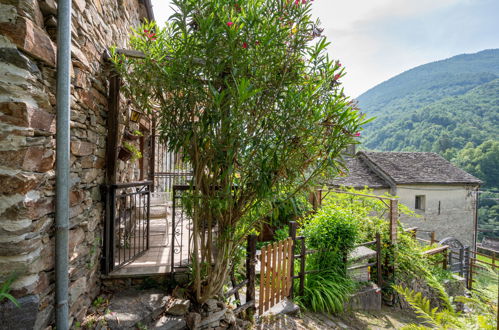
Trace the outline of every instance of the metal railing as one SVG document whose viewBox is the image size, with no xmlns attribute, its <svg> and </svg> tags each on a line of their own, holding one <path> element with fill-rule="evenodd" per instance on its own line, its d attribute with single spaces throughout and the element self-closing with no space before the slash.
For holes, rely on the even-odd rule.
<svg viewBox="0 0 499 330">
<path fill-rule="evenodd" d="M 158 142 L 155 145 L 154 176 L 154 191 L 167 193 L 168 201 L 172 201 L 174 197 L 173 194 L 173 185 L 188 185 L 192 178 L 193 173 L 190 164 L 182 161 L 181 154 L 168 151 L 167 145 L 164 143 L 160 143 L 158 137 L 156 138 Z"/>
<path fill-rule="evenodd" d="M 108 274 L 113 271 L 125 265 L 139 257 L 147 251 L 149 247 L 149 234 L 150 196 L 152 181 L 143 181 L 141 182 L 112 184 L 105 186 L 106 194 L 106 212 L 104 242 L 103 268 L 104 274 Z"/>
</svg>

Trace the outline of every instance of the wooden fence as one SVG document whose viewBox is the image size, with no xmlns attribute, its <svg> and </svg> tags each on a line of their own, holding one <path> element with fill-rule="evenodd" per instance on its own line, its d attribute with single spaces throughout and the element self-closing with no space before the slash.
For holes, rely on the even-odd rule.
<svg viewBox="0 0 499 330">
<path fill-rule="evenodd" d="M 426 255 L 436 255 L 441 254 L 443 257 L 442 263 L 442 267 L 444 270 L 447 269 L 448 264 L 448 256 L 449 246 L 445 245 L 443 246 L 439 246 L 435 248 L 428 250 L 424 251 L 423 254 Z"/>
<path fill-rule="evenodd" d="M 291 274 L 293 259 L 293 241 L 290 237 L 286 239 L 266 246 L 262 248 L 260 258 L 260 291 L 258 311 L 260 315 L 290 295 L 292 281 Z"/>
<path fill-rule="evenodd" d="M 255 279 L 256 245 L 257 235 L 249 235 L 247 239 L 246 273 L 246 279 L 239 283 L 237 283 L 233 272 L 230 273 L 230 278 L 233 288 L 224 294 L 226 298 L 234 295 L 236 299 L 236 309 L 232 312 L 237 315 L 247 310 L 247 318 L 251 319 L 255 312 L 255 307 L 256 303 L 255 298 Z M 241 305 L 239 291 L 246 286 L 246 300 L 244 304 Z"/>
<path fill-rule="evenodd" d="M 474 284 L 477 280 L 477 277 L 483 277 L 493 281 L 498 281 L 499 273 L 499 259 L 497 259 L 494 250 L 488 250 L 493 253 L 486 254 L 482 252 L 485 252 L 483 248 L 481 248 L 481 252 L 475 251 L 470 251 L 470 255 L 468 283 L 468 288 L 472 289 Z"/>
</svg>

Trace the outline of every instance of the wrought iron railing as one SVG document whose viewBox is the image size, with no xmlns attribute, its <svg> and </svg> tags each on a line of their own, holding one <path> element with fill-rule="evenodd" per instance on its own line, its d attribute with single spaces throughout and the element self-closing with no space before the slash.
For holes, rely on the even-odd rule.
<svg viewBox="0 0 499 330">
<path fill-rule="evenodd" d="M 168 201 L 173 201 L 173 185 L 189 185 L 192 178 L 192 169 L 189 163 L 183 162 L 182 159 L 181 154 L 168 151 L 168 149 L 165 143 L 161 143 L 157 137 L 157 142 L 155 145 L 154 178 L 154 191 L 167 193 Z"/>
<path fill-rule="evenodd" d="M 107 274 L 125 265 L 134 260 L 146 252 L 149 247 L 149 230 L 150 196 L 152 181 L 144 181 L 140 182 L 114 184 L 105 186 L 106 200 L 106 216 L 104 236 L 103 273 Z"/>
<path fill-rule="evenodd" d="M 192 254 L 194 250 L 193 231 L 193 226 L 192 219 L 186 214 L 185 209 L 182 205 L 182 195 L 191 188 L 187 185 L 173 185 L 172 226 L 171 258 L 171 272 L 173 273 L 177 270 L 186 268 L 190 265 Z"/>
</svg>

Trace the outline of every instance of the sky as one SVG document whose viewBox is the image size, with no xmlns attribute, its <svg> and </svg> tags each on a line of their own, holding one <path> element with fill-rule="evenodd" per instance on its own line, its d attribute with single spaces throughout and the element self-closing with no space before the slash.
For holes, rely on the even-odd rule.
<svg viewBox="0 0 499 330">
<path fill-rule="evenodd" d="M 313 4 L 313 14 L 321 21 L 324 32 L 331 44 L 328 50 L 332 58 L 340 60 L 348 73 L 342 79 L 346 94 L 352 97 L 356 97 L 380 83 L 402 72 L 419 65 L 465 53 L 473 53 L 486 49 L 499 48 L 499 0 L 350 0 L 346 1 L 326 0 L 315 0 Z M 166 21 L 171 14 L 170 0 L 152 0 L 156 20 L 160 23 Z"/>
</svg>

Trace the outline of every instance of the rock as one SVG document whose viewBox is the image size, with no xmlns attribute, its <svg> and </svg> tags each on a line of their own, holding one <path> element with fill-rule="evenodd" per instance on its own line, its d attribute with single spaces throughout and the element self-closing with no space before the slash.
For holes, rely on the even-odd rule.
<svg viewBox="0 0 499 330">
<path fill-rule="evenodd" d="M 377 285 L 373 283 L 369 283 L 368 285 L 362 288 L 355 293 L 351 295 L 349 301 L 344 305 L 345 310 L 351 310 L 355 311 L 359 310 L 372 311 L 379 311 L 381 308 L 382 300 L 381 289 Z"/>
<path fill-rule="evenodd" d="M 10 23 L 0 23 L 0 34 L 1 34 L 9 38 L 21 49 L 33 56 L 43 61 L 50 66 L 55 67 L 56 52 L 56 48 L 49 36 L 44 30 L 36 25 L 30 20 L 24 17 L 19 16 L 14 24 Z"/>
<path fill-rule="evenodd" d="M 54 0 L 40 0 L 39 3 L 40 8 L 43 14 L 45 15 L 49 15 L 49 14 L 53 15 L 57 15 L 57 2 Z"/>
<path fill-rule="evenodd" d="M 199 326 L 201 322 L 201 315 L 197 313 L 193 312 L 192 312 L 187 315 L 186 320 L 187 327 L 192 330 L 199 329 Z"/>
<path fill-rule="evenodd" d="M 218 324 L 223 317 L 227 310 L 225 309 L 224 309 L 211 314 L 209 316 L 201 320 L 201 322 L 199 325 L 200 328 L 209 327 L 214 327 L 218 326 Z"/>
<path fill-rule="evenodd" d="M 300 312 L 300 309 L 298 305 L 297 305 L 292 301 L 286 298 L 285 298 L 271 308 L 262 315 L 275 315 L 284 314 L 295 315 Z"/>
<path fill-rule="evenodd" d="M 46 172 L 52 169 L 55 161 L 55 154 L 52 150 L 40 147 L 29 147 L 14 151 L 0 151 L 0 165 L 12 168 L 20 168 L 26 171 L 41 172 Z"/>
<path fill-rule="evenodd" d="M 17 301 L 20 307 L 16 306 L 9 300 L 0 303 L 0 317 L 1 323 L 0 327 L 3 329 L 33 329 L 36 321 L 38 311 L 39 297 L 35 295 L 19 298 Z"/>
<path fill-rule="evenodd" d="M 69 297 L 70 305 L 74 304 L 80 296 L 86 292 L 87 288 L 87 284 L 86 277 L 81 277 L 69 285 Z"/>
<path fill-rule="evenodd" d="M 178 330 L 185 329 L 187 328 L 187 324 L 184 318 L 176 316 L 162 316 L 159 320 L 153 323 L 149 328 L 150 329 L 161 330 Z"/>
<path fill-rule="evenodd" d="M 236 327 L 239 329 L 249 329 L 251 326 L 251 322 L 249 321 L 237 318 L 236 321 Z"/>
<path fill-rule="evenodd" d="M 16 194 L 25 195 L 29 191 L 35 188 L 39 183 L 36 176 L 25 173 L 17 173 L 13 175 L 6 175 L 0 174 L 0 182 L 2 182 L 2 185 L 0 185 L 0 194 L 6 195 L 11 194 Z"/>
<path fill-rule="evenodd" d="M 109 307 L 110 313 L 103 316 L 103 318 L 111 329 L 135 329 L 135 325 L 140 322 L 142 324 L 149 324 L 160 315 L 165 305 L 168 298 L 163 293 L 156 290 L 149 290 L 141 291 L 134 289 L 128 289 L 118 293 L 112 297 Z"/>
<path fill-rule="evenodd" d="M 190 305 L 190 301 L 186 299 L 174 299 L 168 303 L 166 310 L 166 313 L 170 315 L 179 316 L 186 315 L 189 310 Z"/>
<path fill-rule="evenodd" d="M 236 323 L 236 318 L 234 314 L 231 310 L 227 310 L 224 316 L 224 320 L 230 325 L 235 325 Z"/>
<path fill-rule="evenodd" d="M 80 156 L 87 156 L 92 154 L 94 150 L 95 146 L 95 145 L 92 144 L 87 142 L 79 141 L 71 141 L 71 152 L 73 155 Z"/>
<path fill-rule="evenodd" d="M 217 311 L 221 309 L 218 306 L 218 301 L 214 299 L 208 299 L 204 304 L 204 309 L 209 312 Z"/>
</svg>

